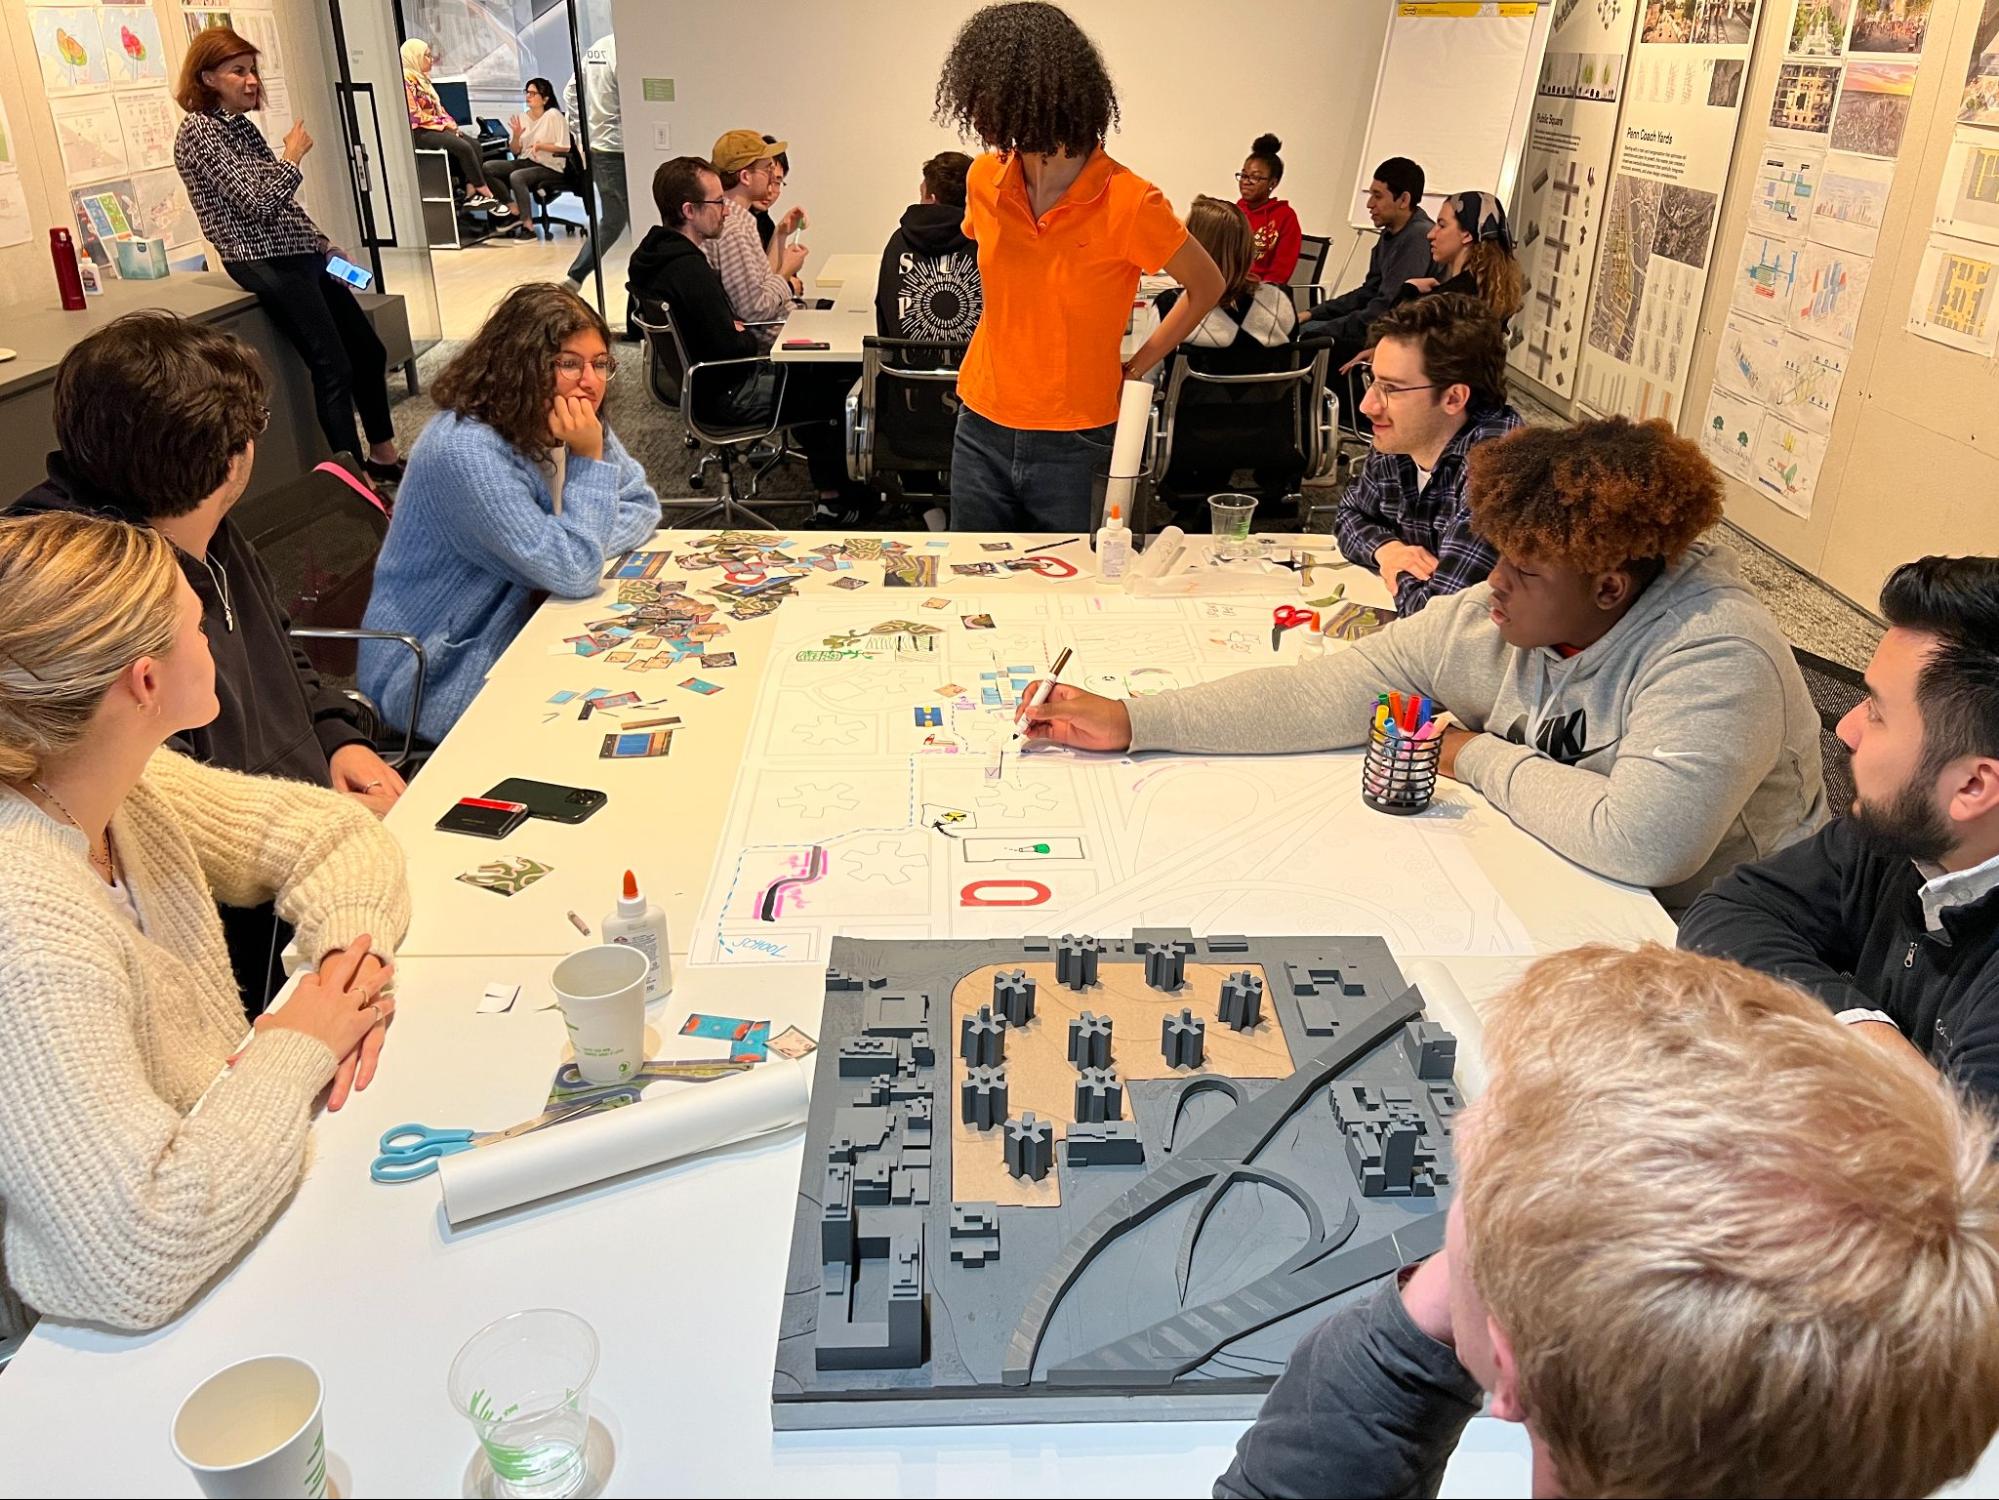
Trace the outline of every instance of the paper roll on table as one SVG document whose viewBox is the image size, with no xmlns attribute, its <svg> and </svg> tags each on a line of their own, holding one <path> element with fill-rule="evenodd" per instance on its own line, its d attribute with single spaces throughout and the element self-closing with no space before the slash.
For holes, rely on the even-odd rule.
<svg viewBox="0 0 1999 1500">
<path fill-rule="evenodd" d="M 1141 474 L 1144 466 L 1144 448 L 1149 416 L 1155 393 L 1153 383 L 1143 380 L 1126 380 L 1122 387 L 1119 413 L 1108 474 L 1114 478 L 1132 478 Z"/>
<path fill-rule="evenodd" d="M 747 1073 L 689 1087 L 500 1143 L 441 1158 L 438 1168 L 447 1220 L 455 1225 L 640 1169 L 727 1146 L 788 1128 L 805 1120 L 810 1102 L 810 1072 L 804 1062 L 776 1057 Z"/>
</svg>

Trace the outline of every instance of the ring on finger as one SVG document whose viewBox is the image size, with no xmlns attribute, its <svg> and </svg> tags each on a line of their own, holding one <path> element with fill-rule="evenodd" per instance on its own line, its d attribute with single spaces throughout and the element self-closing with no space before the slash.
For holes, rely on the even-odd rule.
<svg viewBox="0 0 1999 1500">
<path fill-rule="evenodd" d="M 386 1020 L 386 1013 L 379 1002 L 370 1003 L 369 1009 L 374 1013 L 374 1026 L 382 1026 Z"/>
</svg>

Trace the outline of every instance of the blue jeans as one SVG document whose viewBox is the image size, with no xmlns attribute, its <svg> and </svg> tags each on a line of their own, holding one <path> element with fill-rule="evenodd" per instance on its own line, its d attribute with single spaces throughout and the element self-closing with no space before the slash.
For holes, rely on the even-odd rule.
<svg viewBox="0 0 1999 1500">
<path fill-rule="evenodd" d="M 950 525 L 954 531 L 1087 533 L 1091 527 L 1094 476 L 1108 470 L 1116 424 L 1070 431 L 1015 430 L 992 422 L 966 407 L 960 410 L 955 431 L 951 478 Z"/>
</svg>

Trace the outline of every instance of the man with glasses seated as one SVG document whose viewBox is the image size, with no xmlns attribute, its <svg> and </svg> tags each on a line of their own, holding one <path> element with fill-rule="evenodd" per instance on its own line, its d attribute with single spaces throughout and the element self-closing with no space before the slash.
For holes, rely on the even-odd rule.
<svg viewBox="0 0 1999 1500">
<path fill-rule="evenodd" d="M 1372 423 L 1372 452 L 1337 506 L 1333 530 L 1348 561 L 1378 570 L 1402 616 L 1414 614 L 1438 596 L 1459 592 L 1487 578 L 1497 557 L 1496 549 L 1474 530 L 1466 503 L 1467 455 L 1475 445 L 1518 428 L 1523 420 L 1505 400 L 1505 345 L 1498 323 L 1479 301 L 1462 294 L 1444 293 L 1406 303 L 1374 323 L 1372 361 L 1357 367 L 1365 393 L 1359 407 Z"/>
</svg>

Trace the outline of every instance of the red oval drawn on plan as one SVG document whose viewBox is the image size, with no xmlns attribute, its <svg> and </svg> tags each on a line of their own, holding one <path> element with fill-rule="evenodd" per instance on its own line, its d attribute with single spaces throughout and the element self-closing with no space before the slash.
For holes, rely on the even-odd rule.
<svg viewBox="0 0 1999 1500">
<path fill-rule="evenodd" d="M 1052 894 L 1049 887 L 1037 881 L 1027 880 L 982 880 L 967 884 L 960 892 L 961 907 L 1020 907 L 1035 906 L 1049 902 Z M 1026 899 L 990 899 L 981 893 L 989 890 L 1013 890 L 1033 893 Z"/>
<path fill-rule="evenodd" d="M 1034 570 L 1043 576 L 1058 579 L 1078 576 L 1078 570 L 1075 565 L 1062 558 L 1046 555 L 1032 555 L 1022 559 L 1034 565 Z"/>
</svg>

